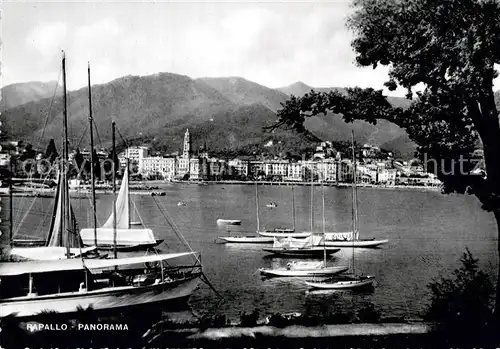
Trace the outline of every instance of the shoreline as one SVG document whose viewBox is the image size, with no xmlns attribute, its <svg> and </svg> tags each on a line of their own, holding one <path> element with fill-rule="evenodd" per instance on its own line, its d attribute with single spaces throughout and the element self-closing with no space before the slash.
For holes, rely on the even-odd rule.
<svg viewBox="0 0 500 349">
<path fill-rule="evenodd" d="M 198 182 L 190 181 L 174 181 L 170 182 L 160 181 L 151 181 L 149 182 L 141 182 L 141 185 L 131 186 L 130 191 L 130 195 L 150 195 L 154 192 L 163 191 L 163 186 L 190 185 L 204 186 L 213 185 L 252 185 L 289 186 L 311 186 L 311 182 L 275 182 L 261 181 L 257 182 L 243 181 L 202 181 Z M 402 190 L 440 192 L 441 187 L 431 186 L 392 185 L 390 186 L 384 185 L 362 184 L 357 184 L 357 188 L 370 189 L 393 190 Z M 45 189 L 29 190 L 27 187 L 26 190 L 17 190 L 12 193 L 13 196 L 39 197 L 55 197 L 55 191 L 51 189 Z M 321 183 L 315 182 L 313 186 L 322 186 L 341 188 L 351 188 L 353 184 L 345 183 Z M 91 195 L 84 192 L 70 192 L 70 196 L 74 198 L 85 198 Z M 111 195 L 112 191 L 110 190 L 96 189 L 96 195 Z M 8 188 L 0 188 L 0 196 L 9 196 L 9 192 Z M 153 188 L 139 188 L 143 185 L 148 186 L 142 183 L 156 184 L 161 186 Z"/>
</svg>

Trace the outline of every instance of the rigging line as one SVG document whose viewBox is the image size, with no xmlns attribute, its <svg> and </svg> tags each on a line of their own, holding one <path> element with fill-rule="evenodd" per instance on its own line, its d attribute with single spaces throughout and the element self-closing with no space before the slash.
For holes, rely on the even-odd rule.
<svg viewBox="0 0 500 349">
<path fill-rule="evenodd" d="M 76 148 L 79 148 L 81 143 L 89 128 L 88 125 L 87 125 L 78 143 L 77 144 Z"/>
<path fill-rule="evenodd" d="M 195 252 L 191 247 L 187 241 L 180 232 L 179 228 L 177 227 L 171 218 L 168 214 L 168 213 L 164 208 L 160 206 L 161 204 L 154 196 L 153 199 L 163 216 L 171 227 L 174 232 L 180 240 L 191 252 Z M 201 265 L 201 261 L 195 253 L 194 255 L 195 257 Z"/>
<path fill-rule="evenodd" d="M 133 199 L 131 200 L 134 207 L 134 211 L 138 216 L 141 223 L 144 228 L 145 226 L 145 225 L 141 215 L 140 214 L 139 210 L 138 210 L 134 200 Z"/>
<path fill-rule="evenodd" d="M 97 126 L 94 120 L 93 124 L 95 128 L 96 133 L 99 143 L 101 149 L 103 148 L 101 139 L 99 133 Z"/>
<path fill-rule="evenodd" d="M 21 226 L 28 215 L 36 200 L 32 200 L 30 207 L 27 209 L 25 213 L 17 227 L 13 233 L 13 236 L 17 234 Z"/>
<path fill-rule="evenodd" d="M 212 289 L 217 296 L 221 299 L 225 298 L 220 294 L 209 280 L 205 273 L 203 272 L 202 271 L 200 278 L 204 283 L 208 285 L 210 289 Z"/>
<path fill-rule="evenodd" d="M 118 134 L 123 142 L 126 148 L 130 147 L 129 146 L 128 142 L 126 141 L 120 132 L 118 128 L 115 129 L 117 130 Z"/>
<path fill-rule="evenodd" d="M 62 68 L 60 69 L 59 70 L 59 74 L 57 79 L 56 84 L 49 108 L 42 130 L 42 132 L 38 140 L 36 147 L 36 149 L 38 149 L 42 139 L 44 135 L 45 130 L 48 123 L 49 118 L 51 114 L 51 112 L 55 99 L 57 93 L 57 89 L 59 85 L 59 80 L 60 82 L 62 72 Z"/>
</svg>

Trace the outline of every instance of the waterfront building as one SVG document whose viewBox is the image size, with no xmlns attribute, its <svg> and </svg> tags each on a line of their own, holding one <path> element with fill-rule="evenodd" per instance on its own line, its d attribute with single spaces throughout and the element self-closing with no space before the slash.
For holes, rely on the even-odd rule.
<svg viewBox="0 0 500 349">
<path fill-rule="evenodd" d="M 190 180 L 204 180 L 208 179 L 208 171 L 209 173 L 208 164 L 208 159 L 204 157 L 196 157 L 190 159 L 189 172 L 190 176 L 189 177 Z"/>
<path fill-rule="evenodd" d="M 243 177 L 245 178 L 248 176 L 249 172 L 249 163 L 250 162 L 239 159 L 236 158 L 229 161 L 228 164 L 230 171 L 231 176 Z"/>
<path fill-rule="evenodd" d="M 288 171 L 287 175 L 284 179 L 288 181 L 302 181 L 303 179 L 303 168 L 301 163 L 297 162 L 293 162 L 288 165 Z"/>
<path fill-rule="evenodd" d="M 391 169 L 383 168 L 379 167 L 378 169 L 376 182 L 380 184 L 393 185 L 396 183 L 396 176 L 397 172 L 395 169 Z"/>
<path fill-rule="evenodd" d="M 265 162 L 263 161 L 258 160 L 254 160 L 249 162 L 249 175 L 253 177 L 254 178 L 258 178 L 261 176 L 265 176 Z"/>
<path fill-rule="evenodd" d="M 288 174 L 288 169 L 289 161 L 287 160 L 273 160 L 269 161 L 266 161 L 264 165 L 264 172 L 267 177 L 278 177 L 282 178 L 287 176 Z"/>
<path fill-rule="evenodd" d="M 228 169 L 227 162 L 224 160 L 219 159 L 215 158 L 212 158 L 208 159 L 208 176 L 209 178 L 215 180 L 219 180 L 223 178 L 221 177 L 228 175 Z"/>
<path fill-rule="evenodd" d="M 171 179 L 174 177 L 176 165 L 176 159 L 171 157 L 153 156 L 155 157 L 147 157 L 143 158 L 141 164 L 143 165 L 140 169 L 141 174 L 148 176 L 160 176 L 167 179 Z"/>
<path fill-rule="evenodd" d="M 337 178 L 337 160 L 333 159 L 325 159 L 323 160 L 318 162 L 317 164 L 317 168 L 318 174 L 320 179 L 326 182 L 336 182 Z"/>
</svg>

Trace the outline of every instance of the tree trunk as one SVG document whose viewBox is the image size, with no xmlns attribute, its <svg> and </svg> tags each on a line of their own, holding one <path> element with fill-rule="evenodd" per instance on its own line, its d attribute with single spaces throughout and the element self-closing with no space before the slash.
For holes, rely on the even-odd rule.
<svg viewBox="0 0 500 349">
<path fill-rule="evenodd" d="M 498 236 L 497 243 L 497 252 L 499 260 L 498 259 L 497 272 L 496 292 L 495 303 L 495 307 L 494 314 L 497 319 L 497 321 L 500 320 L 500 210 L 495 210 L 494 213 L 497 225 L 497 238 Z"/>
</svg>

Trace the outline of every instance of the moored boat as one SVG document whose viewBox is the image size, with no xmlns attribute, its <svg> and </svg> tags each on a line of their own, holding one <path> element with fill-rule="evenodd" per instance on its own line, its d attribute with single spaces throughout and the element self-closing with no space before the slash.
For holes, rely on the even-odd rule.
<svg viewBox="0 0 500 349">
<path fill-rule="evenodd" d="M 300 238 L 306 238 L 310 236 L 312 234 L 309 232 L 297 232 L 293 231 L 290 229 L 274 229 L 276 230 L 272 230 L 258 231 L 259 235 L 266 237 L 287 238 L 285 237 Z"/>
<path fill-rule="evenodd" d="M 283 277 L 294 277 L 317 276 L 330 276 L 338 274 L 348 270 L 348 266 L 328 266 L 323 263 L 325 262 L 300 262 L 294 261 L 287 263 L 287 267 L 270 269 L 271 268 L 260 268 L 259 271 L 262 275 L 268 276 Z"/>
<path fill-rule="evenodd" d="M 274 239 L 272 238 L 265 237 L 253 235 L 241 235 L 237 236 L 222 236 L 217 238 L 219 239 L 229 243 L 273 243 Z"/>
<path fill-rule="evenodd" d="M 283 256 L 301 258 L 322 258 L 325 252 L 323 248 L 314 248 L 316 247 L 308 248 L 297 248 L 275 247 L 271 247 L 269 248 L 263 248 L 263 251 L 271 253 L 278 256 Z M 336 253 L 341 250 L 338 248 L 326 248 L 326 255 L 331 255 Z"/>
<path fill-rule="evenodd" d="M 241 220 L 229 219 L 217 219 L 217 224 L 224 225 L 239 225 L 241 224 Z"/>
<path fill-rule="evenodd" d="M 310 281 L 306 281 L 305 284 L 310 287 L 318 289 L 329 289 L 334 290 L 351 289 L 369 286 L 373 284 L 376 279 L 372 276 L 355 276 L 351 277 L 347 276 L 342 278 L 338 278 L 332 281 L 318 281 L 314 282 Z"/>
<path fill-rule="evenodd" d="M 131 228 L 130 219 L 129 187 L 128 174 L 128 167 L 126 167 L 120 189 L 116 200 L 114 212 L 112 212 L 107 221 L 100 228 L 85 228 L 80 230 L 80 236 L 84 245 L 89 246 L 94 245 L 97 239 L 97 248 L 107 250 L 114 249 L 116 244 L 116 250 L 127 251 L 145 249 L 159 245 L 163 240 L 155 238 L 152 230 L 148 228 Z M 116 221 L 114 221 L 114 215 L 116 212 Z M 115 227 L 112 225 L 116 223 Z"/>
<path fill-rule="evenodd" d="M 36 261 L 0 263 L 0 277 L 2 281 L 2 292 L 0 300 L 0 317 L 15 315 L 20 318 L 37 316 L 44 311 L 52 311 L 62 314 L 76 312 L 78 308 L 89 308 L 99 311 L 146 305 L 167 301 L 177 301 L 188 298 L 200 284 L 201 268 L 198 256 L 194 265 L 187 267 L 169 267 L 165 261 L 191 255 L 196 256 L 195 252 L 180 253 L 153 255 L 114 259 L 69 259 L 61 261 Z M 115 271 L 116 267 L 143 264 L 150 265 L 157 262 L 157 267 L 146 269 L 140 268 Z"/>
</svg>

